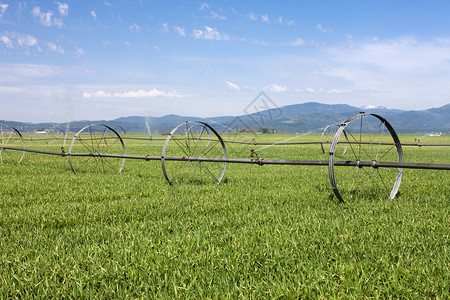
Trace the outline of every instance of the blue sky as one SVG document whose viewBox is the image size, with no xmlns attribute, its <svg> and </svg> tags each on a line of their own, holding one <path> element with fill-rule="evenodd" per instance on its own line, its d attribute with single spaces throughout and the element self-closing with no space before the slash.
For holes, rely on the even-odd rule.
<svg viewBox="0 0 450 300">
<path fill-rule="evenodd" d="M 115 1 L 111 0 L 73 1 L 34 1 L 0 0 L 0 119 L 36 122 L 63 122 L 75 120 L 108 120 L 128 115 L 157 116 L 172 114 L 199 116 L 240 115 L 262 90 L 279 106 L 313 101 L 330 104 L 344 103 L 356 106 L 379 105 L 402 109 L 416 110 L 442 106 L 450 102 L 450 1 L 264 1 Z"/>
</svg>

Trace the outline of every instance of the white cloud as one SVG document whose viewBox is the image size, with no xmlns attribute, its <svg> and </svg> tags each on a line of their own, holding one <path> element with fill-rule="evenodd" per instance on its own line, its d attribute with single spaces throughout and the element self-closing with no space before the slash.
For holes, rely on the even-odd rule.
<svg viewBox="0 0 450 300">
<path fill-rule="evenodd" d="M 1 41 L 5 44 L 7 48 L 13 48 L 13 43 L 11 39 L 7 36 L 0 36 L 0 41 Z"/>
<path fill-rule="evenodd" d="M 162 32 L 168 32 L 169 30 L 168 25 L 169 24 L 166 23 L 162 24 L 161 29 Z"/>
<path fill-rule="evenodd" d="M 208 3 L 204 2 L 203 2 L 200 7 L 199 10 L 205 10 L 210 8 L 208 7 L 210 7 Z"/>
<path fill-rule="evenodd" d="M 234 83 L 227 81 L 226 82 L 227 87 L 234 90 L 239 91 L 241 90 L 240 86 Z"/>
<path fill-rule="evenodd" d="M 265 23 L 269 23 L 270 22 L 269 17 L 266 13 L 265 15 L 261 15 L 261 21 Z"/>
<path fill-rule="evenodd" d="M 181 27 L 174 26 L 173 28 L 175 29 L 173 30 L 179 34 L 177 35 L 184 36 L 182 37 L 186 36 L 185 29 Z"/>
<path fill-rule="evenodd" d="M 53 24 L 58 27 L 61 28 L 63 25 L 63 20 L 59 18 L 54 18 L 53 20 Z"/>
<path fill-rule="evenodd" d="M 30 35 L 26 34 L 18 34 L 16 38 L 17 38 L 17 41 L 20 46 L 32 46 L 37 45 L 37 39 L 34 37 Z"/>
<path fill-rule="evenodd" d="M 225 19 L 227 18 L 223 15 L 220 15 L 220 14 L 213 11 L 210 12 L 213 19 L 227 20 Z"/>
<path fill-rule="evenodd" d="M 379 38 L 375 36 L 373 37 L 365 37 L 364 40 L 371 42 L 378 42 L 379 40 Z"/>
<path fill-rule="evenodd" d="M 52 51 L 53 51 L 63 54 L 64 52 L 63 48 L 59 46 L 58 47 L 55 43 L 51 42 L 47 42 L 49 43 L 46 43 L 47 47 Z"/>
<path fill-rule="evenodd" d="M 0 19 L 2 18 L 5 12 L 9 5 L 7 4 L 1 4 L 0 2 Z"/>
<path fill-rule="evenodd" d="M 433 40 L 425 42 L 419 42 L 414 38 L 408 37 L 389 41 L 381 42 L 359 42 L 353 43 L 347 47 L 338 47 L 330 48 L 328 53 L 331 54 L 334 59 L 343 64 L 354 67 L 358 66 L 362 67 L 366 66 L 366 69 L 375 71 L 380 70 L 384 72 L 399 73 L 419 74 L 424 72 L 428 73 L 437 70 L 450 70 L 450 43 L 440 40 Z"/>
<path fill-rule="evenodd" d="M 273 92 L 287 92 L 287 87 L 285 86 L 283 86 L 275 84 L 271 84 L 269 85 L 265 87 L 264 86 L 264 90 L 270 91 Z"/>
<path fill-rule="evenodd" d="M 217 29 L 206 26 L 204 26 L 205 30 L 198 29 L 194 29 L 193 32 L 195 39 L 215 40 L 229 40 L 229 39 L 228 35 L 219 33 Z"/>
<path fill-rule="evenodd" d="M 349 88 L 353 91 L 367 91 L 372 95 L 376 95 L 378 105 L 392 106 L 393 100 L 398 107 L 402 106 L 411 108 L 428 107 L 442 103 L 442 99 L 448 99 L 448 82 L 450 82 L 450 42 L 436 39 L 421 41 L 411 37 L 402 37 L 396 39 L 384 41 L 362 40 L 351 39 L 347 45 L 328 48 L 324 55 L 334 67 L 324 74 L 340 84 L 340 88 L 345 89 Z"/>
<path fill-rule="evenodd" d="M 296 38 L 295 40 L 288 42 L 282 44 L 285 46 L 301 46 L 305 45 L 305 41 L 304 40 L 300 38 Z"/>
<path fill-rule="evenodd" d="M 285 20 L 283 16 L 280 16 L 278 19 L 278 23 L 281 24 L 287 24 L 285 25 L 290 26 L 294 25 L 295 21 L 293 20 Z"/>
<path fill-rule="evenodd" d="M 52 18 L 53 16 L 53 12 L 51 11 L 46 12 L 48 13 L 41 12 L 40 8 L 38 7 L 34 7 L 32 11 L 33 16 L 39 19 L 39 23 L 44 26 L 49 27 L 54 25 L 58 27 L 62 27 L 63 23 L 62 19 L 56 18 Z"/>
<path fill-rule="evenodd" d="M 250 20 L 255 21 L 258 19 L 256 15 L 252 12 L 250 12 L 249 17 Z"/>
<path fill-rule="evenodd" d="M 68 16 L 69 7 L 70 6 L 66 3 L 55 2 L 58 4 L 58 10 L 61 16 Z"/>
<path fill-rule="evenodd" d="M 111 97 L 111 93 L 107 93 L 102 90 L 100 90 L 95 92 L 89 93 L 85 91 L 84 93 L 83 91 L 83 98 L 98 98 Z"/>
<path fill-rule="evenodd" d="M 13 32 L 6 32 L 4 36 L 0 36 L 0 40 L 9 48 L 14 48 L 14 45 L 17 45 L 21 47 L 26 47 L 37 46 L 38 42 L 36 38 L 32 35 Z"/>
<path fill-rule="evenodd" d="M 95 19 L 93 20 L 97 20 L 97 17 L 96 12 L 92 10 L 90 13 L 90 15 Z"/>
<path fill-rule="evenodd" d="M 347 93 L 351 91 L 347 89 L 339 89 L 334 88 L 327 90 L 326 93 L 332 94 L 336 94 Z"/>
<path fill-rule="evenodd" d="M 338 94 L 349 93 L 352 91 L 349 89 L 339 89 L 335 88 L 327 89 L 320 88 L 318 89 L 310 88 L 306 88 L 303 90 L 298 90 L 301 92 L 315 93 Z"/>
<path fill-rule="evenodd" d="M 8 78 L 13 78 L 21 82 L 26 78 L 42 78 L 49 77 L 59 74 L 59 69 L 47 65 L 25 64 L 14 64 L 0 63 L 0 69 L 2 74 L 8 74 Z M 4 80 L 4 78 L 1 79 Z"/>
<path fill-rule="evenodd" d="M 85 54 L 85 51 L 83 49 L 76 47 L 76 53 L 77 57 L 79 57 Z"/>
<path fill-rule="evenodd" d="M 330 29 L 325 28 L 320 24 L 319 23 L 316 27 L 316 30 L 324 33 L 330 33 L 333 31 Z"/>
<path fill-rule="evenodd" d="M 83 98 L 151 98 L 158 97 L 177 98 L 186 97 L 175 91 L 162 91 L 155 88 L 146 91 L 141 89 L 133 91 L 121 92 L 106 92 L 102 90 L 95 91 L 90 93 L 85 91 L 83 94 Z"/>
<path fill-rule="evenodd" d="M 133 24 L 129 26 L 129 30 L 132 32 L 139 32 L 141 29 L 139 25 L 138 27 L 138 25 L 134 23 L 135 24 Z"/>
<path fill-rule="evenodd" d="M 46 13 L 42 13 L 39 7 L 34 7 L 33 12 L 33 16 L 37 17 L 40 19 L 40 23 L 45 26 L 51 26 L 51 19 L 53 15 L 53 13 L 51 12 Z"/>
<path fill-rule="evenodd" d="M 254 40 L 253 39 L 252 44 L 257 45 L 268 46 L 269 44 L 267 41 L 263 40 Z"/>
</svg>

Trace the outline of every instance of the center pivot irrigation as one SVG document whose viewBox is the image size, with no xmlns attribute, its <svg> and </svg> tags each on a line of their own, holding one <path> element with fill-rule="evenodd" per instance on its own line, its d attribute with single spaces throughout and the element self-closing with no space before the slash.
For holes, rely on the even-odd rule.
<svg viewBox="0 0 450 300">
<path fill-rule="evenodd" d="M 46 151 L 25 148 L 22 136 L 16 128 L 0 126 L 1 133 L 0 156 L 1 161 L 20 163 L 25 152 L 30 152 L 68 157 L 71 170 L 75 173 L 88 171 L 121 173 L 126 159 L 157 160 L 161 161 L 162 169 L 165 178 L 170 185 L 184 183 L 207 183 L 220 184 L 224 177 L 227 163 L 233 163 L 267 165 L 297 165 L 328 166 L 330 184 L 335 195 L 340 202 L 359 197 L 376 197 L 393 199 L 399 190 L 404 168 L 446 170 L 450 170 L 450 164 L 407 163 L 403 161 L 402 145 L 393 127 L 382 117 L 376 114 L 361 112 L 340 124 L 327 126 L 322 133 L 320 144 L 325 153 L 324 137 L 332 128 L 336 128 L 328 153 L 328 160 L 264 160 L 255 150 L 251 151 L 251 159 L 227 158 L 226 143 L 214 128 L 204 122 L 196 121 L 183 123 L 173 129 L 165 140 L 161 156 L 141 155 L 127 155 L 124 140 L 116 130 L 109 126 L 101 124 L 88 125 L 76 133 L 72 139 L 69 150 L 65 152 L 63 147 L 60 152 Z M 267 145 L 299 144 L 280 142 Z"/>
</svg>

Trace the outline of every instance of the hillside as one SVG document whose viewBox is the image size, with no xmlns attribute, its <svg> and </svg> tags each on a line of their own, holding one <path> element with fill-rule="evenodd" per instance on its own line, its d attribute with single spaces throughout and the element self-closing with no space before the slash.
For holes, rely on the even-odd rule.
<svg viewBox="0 0 450 300">
<path fill-rule="evenodd" d="M 168 115 L 160 117 L 150 117 L 134 116 L 122 117 L 114 120 L 76 121 L 69 124 L 47 123 L 23 123 L 11 121 L 0 121 L 0 123 L 14 127 L 23 132 L 32 132 L 45 129 L 60 128 L 65 130 L 68 126 L 71 132 L 75 132 L 87 125 L 96 123 L 109 124 L 118 128 L 123 128 L 126 132 L 147 133 L 168 133 L 175 127 L 184 121 L 191 120 L 208 122 L 219 132 L 232 132 L 238 129 L 258 130 L 266 127 L 269 131 L 302 132 L 321 132 L 324 127 L 330 124 L 338 124 L 361 111 L 361 108 L 343 104 L 332 105 L 313 102 L 290 105 L 246 115 L 234 116 L 225 116 L 206 118 L 191 116 Z M 364 110 L 368 113 L 376 113 L 387 119 L 398 133 L 430 133 L 435 132 L 450 133 L 450 103 L 442 107 L 419 111 L 407 111 L 376 107 Z"/>
</svg>

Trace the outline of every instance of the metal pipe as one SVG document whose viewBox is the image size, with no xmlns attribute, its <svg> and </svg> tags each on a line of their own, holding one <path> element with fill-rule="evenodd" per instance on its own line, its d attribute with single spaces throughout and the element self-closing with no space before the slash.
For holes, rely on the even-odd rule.
<svg viewBox="0 0 450 300">
<path fill-rule="evenodd" d="M 187 161 L 210 162 L 218 162 L 265 165 L 304 165 L 327 166 L 329 165 L 329 161 L 313 160 L 276 160 L 254 159 L 222 158 L 192 157 L 166 157 L 163 158 L 168 161 Z M 411 163 L 401 162 L 388 162 L 366 161 L 335 161 L 334 164 L 338 166 L 354 166 L 363 167 L 386 168 L 400 168 L 423 169 L 450 170 L 450 164 Z M 0 149 L 23 151 L 35 153 L 64 156 L 75 156 L 80 157 L 85 156 L 111 158 L 139 159 L 146 160 L 161 160 L 163 156 L 137 155 L 105 154 L 106 153 L 72 153 L 47 151 L 21 148 L 4 146 L 0 146 Z"/>
<path fill-rule="evenodd" d="M 331 144 L 331 141 L 326 141 L 322 142 L 318 141 L 304 142 L 281 142 L 277 143 L 277 142 L 273 143 L 261 142 L 248 142 L 238 141 L 222 140 L 226 143 L 242 144 L 251 145 L 262 145 L 260 146 L 269 145 L 306 145 L 311 144 L 309 145 L 322 144 Z M 429 144 L 415 143 L 402 143 L 401 146 L 414 146 L 418 147 L 435 146 L 450 146 L 450 144 L 440 143 Z M 128 137 L 122 137 L 122 139 L 128 140 L 137 140 L 160 141 L 164 141 L 166 138 L 150 138 Z M 44 138 L 23 138 L 23 140 L 30 141 L 35 141 L 48 140 Z M 64 140 L 64 138 L 48 138 L 54 140 Z M 360 144 L 372 144 L 369 142 L 357 142 Z M 392 145 L 392 143 L 379 143 L 382 145 Z M 356 142 L 348 142 L 346 143 L 357 144 Z M 89 137 L 82 140 L 91 140 Z M 218 141 L 213 139 L 208 139 L 211 141 Z M 200 140 L 209 140 L 207 139 L 200 138 Z M 106 139 L 113 139 L 111 136 Z M 104 139 L 106 138 L 96 138 L 99 139 Z M 180 137 L 179 140 L 183 140 Z"/>
</svg>

